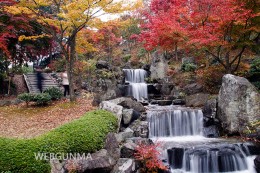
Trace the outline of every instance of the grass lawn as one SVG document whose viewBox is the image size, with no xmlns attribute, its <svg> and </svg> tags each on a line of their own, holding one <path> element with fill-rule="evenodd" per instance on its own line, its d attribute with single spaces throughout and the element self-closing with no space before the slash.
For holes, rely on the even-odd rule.
<svg viewBox="0 0 260 173">
<path fill-rule="evenodd" d="M 79 118 L 86 112 L 92 110 L 96 108 L 91 105 L 92 99 L 78 99 L 76 103 L 71 103 L 67 100 L 59 101 L 55 102 L 48 106 L 44 107 L 37 107 L 32 105 L 27 108 L 24 104 L 17 105 L 11 106 L 0 107 L 0 137 L 25 138 L 31 138 L 39 135 L 49 131 L 63 124 Z"/>
</svg>

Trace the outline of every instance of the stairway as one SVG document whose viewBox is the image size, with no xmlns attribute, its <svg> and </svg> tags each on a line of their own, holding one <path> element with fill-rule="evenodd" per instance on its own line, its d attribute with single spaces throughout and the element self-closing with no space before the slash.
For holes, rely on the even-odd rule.
<svg viewBox="0 0 260 173">
<path fill-rule="evenodd" d="M 28 86 L 29 93 L 40 93 L 40 92 L 37 86 L 37 78 L 36 73 L 27 73 L 29 74 L 24 74 L 24 78 L 26 82 L 27 88 Z M 42 73 L 43 78 L 42 83 L 43 91 L 48 88 L 51 87 L 55 87 L 59 88 L 59 86 L 55 79 L 51 77 L 51 75 L 47 73 Z"/>
</svg>

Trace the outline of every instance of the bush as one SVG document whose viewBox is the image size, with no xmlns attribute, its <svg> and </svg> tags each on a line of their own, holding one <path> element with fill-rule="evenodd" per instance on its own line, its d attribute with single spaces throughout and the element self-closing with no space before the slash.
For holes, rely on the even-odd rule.
<svg viewBox="0 0 260 173">
<path fill-rule="evenodd" d="M 27 106 L 28 106 L 29 102 L 34 101 L 34 94 L 28 93 L 23 93 L 19 95 L 18 94 L 18 99 L 25 101 Z"/>
<path fill-rule="evenodd" d="M 249 79 L 260 91 L 260 57 L 258 57 L 254 59 L 251 64 L 249 72 Z"/>
<path fill-rule="evenodd" d="M 157 172 L 160 170 L 167 170 L 166 166 L 163 163 L 159 156 L 161 155 L 160 148 L 160 143 L 152 144 L 143 144 L 141 143 L 135 148 L 136 152 L 134 155 L 135 159 L 141 162 L 141 168 L 142 166 L 141 172 L 147 173 L 151 172 Z"/>
<path fill-rule="evenodd" d="M 131 58 L 131 54 L 127 54 L 123 56 L 123 60 L 124 62 L 128 62 Z"/>
<path fill-rule="evenodd" d="M 193 63 L 187 62 L 186 62 L 182 64 L 181 69 L 182 71 L 187 72 L 193 72 L 197 69 L 197 65 Z"/>
<path fill-rule="evenodd" d="M 48 89 L 44 90 L 44 93 L 48 93 L 51 97 L 51 100 L 58 100 L 62 98 L 63 94 L 61 90 L 59 88 L 55 87 L 49 87 L 51 88 L 46 88 Z"/>
<path fill-rule="evenodd" d="M 204 69 L 197 70 L 198 81 L 203 87 L 206 91 L 213 94 L 217 94 L 219 91 L 220 87 L 222 83 L 222 78 L 225 73 L 225 69 L 220 65 L 213 65 L 209 67 Z"/>
<path fill-rule="evenodd" d="M 51 96 L 47 93 L 36 93 L 38 94 L 34 94 L 33 101 L 36 102 L 37 105 L 45 105 L 49 103 L 50 103 L 51 99 Z"/>
<path fill-rule="evenodd" d="M 40 153 L 45 153 L 49 156 L 48 154 L 53 153 L 65 153 L 76 153 L 85 154 L 89 153 L 94 152 L 102 148 L 104 144 L 104 140 L 106 136 L 109 132 L 114 132 L 117 127 L 117 119 L 112 113 L 102 110 L 95 110 L 87 113 L 82 117 L 67 124 L 61 126 L 41 136 L 31 139 L 16 139 L 0 138 L 0 172 L 9 171 L 13 173 L 50 173 L 50 167 L 49 162 L 41 160 L 36 160 L 35 154 Z"/>
</svg>

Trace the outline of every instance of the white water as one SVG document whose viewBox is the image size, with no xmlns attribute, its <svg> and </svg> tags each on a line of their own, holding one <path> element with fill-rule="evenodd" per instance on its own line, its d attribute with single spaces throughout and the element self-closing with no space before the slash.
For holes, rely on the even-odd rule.
<svg viewBox="0 0 260 173">
<path fill-rule="evenodd" d="M 123 69 L 123 70 L 125 73 L 125 82 L 130 84 L 129 85 L 128 87 L 127 94 L 128 96 L 132 96 L 138 100 L 138 101 L 142 99 L 142 98 L 146 99 L 148 98 L 148 94 L 147 85 L 145 82 L 145 78 L 147 77 L 147 73 L 145 70 L 141 69 Z"/>
<path fill-rule="evenodd" d="M 249 151 L 246 145 L 241 145 L 234 141 L 228 141 L 225 139 L 209 138 L 203 137 L 202 133 L 203 127 L 203 115 L 201 110 L 197 110 L 180 107 L 170 106 L 149 106 L 147 111 L 149 126 L 149 137 L 155 142 L 160 142 L 162 145 L 164 150 L 162 154 L 162 158 L 168 158 L 168 162 L 171 167 L 171 173 L 248 173 L 256 173 L 253 161 L 255 157 L 250 155 Z"/>
<path fill-rule="evenodd" d="M 147 112 L 149 125 L 149 137 L 165 137 L 170 136 L 168 137 L 179 136 L 202 136 L 203 118 L 203 114 L 201 110 L 170 110 L 166 111 L 158 110 L 156 111 L 149 111 Z"/>
</svg>

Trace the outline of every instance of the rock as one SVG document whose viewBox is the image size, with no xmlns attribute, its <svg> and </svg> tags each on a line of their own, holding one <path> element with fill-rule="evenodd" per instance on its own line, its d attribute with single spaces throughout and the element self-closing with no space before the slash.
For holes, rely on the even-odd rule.
<svg viewBox="0 0 260 173">
<path fill-rule="evenodd" d="M 100 109 L 106 110 L 113 113 L 117 116 L 117 118 L 121 120 L 122 116 L 123 107 L 114 103 L 110 101 L 102 101 L 100 105 L 99 106 Z"/>
<path fill-rule="evenodd" d="M 117 162 L 116 166 L 114 168 L 111 173 L 131 173 L 135 171 L 135 163 L 133 159 L 124 158 L 120 158 Z"/>
<path fill-rule="evenodd" d="M 157 104 L 161 106 L 170 105 L 172 104 L 172 100 L 153 100 L 149 103 L 152 104 Z"/>
<path fill-rule="evenodd" d="M 17 105 L 23 102 L 23 101 L 19 99 L 15 99 L 11 101 L 12 106 L 13 105 Z"/>
<path fill-rule="evenodd" d="M 148 123 L 147 121 L 143 121 L 137 120 L 133 122 L 129 127 L 130 128 L 134 131 L 134 136 L 136 137 L 140 137 L 147 138 L 148 136 Z"/>
<path fill-rule="evenodd" d="M 108 62 L 107 61 L 99 60 L 98 62 L 97 60 L 96 67 L 98 69 L 110 69 L 110 66 Z"/>
<path fill-rule="evenodd" d="M 125 100 L 118 104 L 124 107 L 125 108 L 129 109 L 133 109 L 139 112 L 145 112 L 146 110 L 144 106 L 140 103 L 130 98 L 126 98 Z"/>
<path fill-rule="evenodd" d="M 254 160 L 254 162 L 257 173 L 260 173 L 260 155 L 258 155 Z"/>
<path fill-rule="evenodd" d="M 150 66 L 150 64 L 146 64 L 142 66 L 142 70 L 143 69 L 147 71 L 151 70 L 150 69 L 151 64 Z"/>
<path fill-rule="evenodd" d="M 187 96 L 185 98 L 186 106 L 189 107 L 200 107 L 204 106 L 208 99 L 210 95 L 208 94 L 200 93 L 198 93 L 193 95 Z"/>
<path fill-rule="evenodd" d="M 150 69 L 151 74 L 151 78 L 152 80 L 157 79 L 163 79 L 165 78 L 167 73 L 168 65 L 163 54 L 161 53 L 158 52 L 160 51 L 155 51 L 152 55 L 152 63 Z"/>
<path fill-rule="evenodd" d="M 195 61 L 194 57 L 185 57 L 183 58 L 182 59 L 182 64 L 189 63 L 195 63 Z"/>
<path fill-rule="evenodd" d="M 258 120 L 260 115 L 260 95 L 257 90 L 247 79 L 229 74 L 223 76 L 222 81 L 222 85 L 218 97 L 218 103 L 217 114 L 219 119 L 221 120 L 223 129 L 230 134 L 237 133 L 243 133 L 244 130 L 246 130 L 246 126 Z"/>
<path fill-rule="evenodd" d="M 109 155 L 115 160 L 119 159 L 120 155 L 119 144 L 117 140 L 116 135 L 113 133 L 109 133 L 106 138 L 105 144 L 104 148 L 107 150 Z"/>
<path fill-rule="evenodd" d="M 91 159 L 84 159 L 79 161 L 81 166 L 80 165 L 82 172 L 110 172 L 113 168 L 113 167 L 116 163 L 116 162 L 109 154 L 106 149 L 101 149 L 101 150 L 95 153 L 91 154 Z"/>
<path fill-rule="evenodd" d="M 176 99 L 172 101 L 172 104 L 175 105 L 185 105 L 185 100 L 183 99 Z"/>
<path fill-rule="evenodd" d="M 8 106 L 12 104 L 12 101 L 10 100 L 0 100 L 0 106 Z"/>
<path fill-rule="evenodd" d="M 15 94 L 19 95 L 20 94 L 28 92 L 27 86 L 23 75 L 14 75 L 12 78 L 12 82 L 15 86 L 16 90 Z"/>
<path fill-rule="evenodd" d="M 172 90 L 173 90 L 174 86 L 174 85 L 170 83 L 164 83 L 166 82 L 162 83 L 161 89 L 160 93 L 161 91 L 162 95 L 170 95 Z"/>
<path fill-rule="evenodd" d="M 138 145 L 140 144 L 144 144 L 149 145 L 153 144 L 153 141 L 151 139 L 147 138 L 135 137 L 131 137 L 133 138 L 128 138 L 126 141 L 126 143 L 134 143 Z"/>
<path fill-rule="evenodd" d="M 190 95 L 202 92 L 203 90 L 203 86 L 197 83 L 193 83 L 193 84 L 186 85 L 184 88 L 184 92 L 188 95 Z"/>
<path fill-rule="evenodd" d="M 207 137 L 208 138 L 215 138 L 219 137 L 219 130 L 217 126 L 215 125 L 210 125 L 212 126 L 204 127 L 203 130 L 203 136 Z"/>
<path fill-rule="evenodd" d="M 133 111 L 135 110 L 132 109 L 123 109 L 122 115 L 123 117 L 123 123 L 126 125 L 128 125 L 131 121 L 133 115 Z"/>
<path fill-rule="evenodd" d="M 260 141 L 260 132 L 258 131 L 255 132 L 247 134 L 246 135 L 247 138 L 255 139 L 259 141 Z"/>
<path fill-rule="evenodd" d="M 120 156 L 122 158 L 132 158 L 134 157 L 135 149 L 137 145 L 134 143 L 132 142 L 128 142 L 126 143 L 121 147 Z"/>
<path fill-rule="evenodd" d="M 115 114 L 118 120 L 118 126 L 119 128 L 121 123 L 122 117 L 122 115 L 123 107 L 112 102 L 108 101 L 102 101 L 99 106 L 100 109 L 106 110 Z"/>
<path fill-rule="evenodd" d="M 215 118 L 216 117 L 217 105 L 217 99 L 209 99 L 211 100 L 207 100 L 206 104 L 204 106 L 202 112 L 203 110 L 203 114 L 206 118 L 207 117 Z"/>
<path fill-rule="evenodd" d="M 132 129 L 128 128 L 126 128 L 123 132 L 119 132 L 119 133 L 115 135 L 116 139 L 118 143 L 124 142 L 127 138 L 132 138 L 134 134 L 134 131 Z"/>
<path fill-rule="evenodd" d="M 146 121 L 147 119 L 147 112 L 143 112 L 140 116 L 140 120 L 142 121 Z"/>
<path fill-rule="evenodd" d="M 64 164 L 65 163 L 61 162 L 57 159 L 51 159 L 50 161 L 51 173 L 65 173 Z"/>
<path fill-rule="evenodd" d="M 93 104 L 95 106 L 99 105 L 102 101 L 104 101 L 117 98 L 118 97 L 122 96 L 121 93 L 120 89 L 116 87 L 112 87 L 111 89 L 106 89 L 108 90 L 98 92 L 94 95 Z"/>
</svg>

